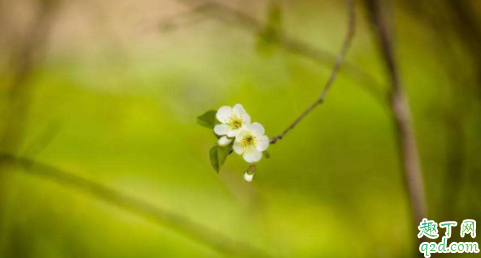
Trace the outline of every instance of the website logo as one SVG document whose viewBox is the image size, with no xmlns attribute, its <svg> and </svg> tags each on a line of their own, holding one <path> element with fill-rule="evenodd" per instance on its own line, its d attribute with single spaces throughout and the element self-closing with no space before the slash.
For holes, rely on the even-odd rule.
<svg viewBox="0 0 481 258">
<path fill-rule="evenodd" d="M 455 221 L 445 221 L 439 223 L 439 228 L 445 228 L 445 234 L 442 238 L 442 241 L 438 243 L 434 242 L 422 242 L 419 247 L 419 251 L 424 254 L 426 258 L 431 256 L 431 253 L 479 253 L 480 251 L 479 246 L 477 242 L 453 242 L 448 244 L 448 240 L 451 236 L 454 228 L 459 224 Z M 424 218 L 418 227 L 419 231 L 418 238 L 426 237 L 432 239 L 437 239 L 439 235 L 438 223 L 433 220 L 429 220 Z M 460 228 L 460 235 L 462 238 L 467 237 L 474 239 L 476 236 L 476 221 L 471 219 L 464 219 Z"/>
</svg>

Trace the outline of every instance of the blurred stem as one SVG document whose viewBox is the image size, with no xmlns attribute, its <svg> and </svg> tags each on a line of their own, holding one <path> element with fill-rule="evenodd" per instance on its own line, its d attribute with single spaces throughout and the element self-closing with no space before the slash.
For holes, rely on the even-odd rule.
<svg viewBox="0 0 481 258">
<path fill-rule="evenodd" d="M 426 24 L 431 32 L 431 44 L 441 55 L 435 55 L 449 79 L 450 92 L 447 100 L 442 100 L 447 106 L 441 119 L 446 132 L 446 172 L 438 199 L 437 209 L 439 216 L 455 220 L 460 219 L 459 204 L 467 172 L 466 158 L 467 136 L 464 128 L 472 111 L 473 97 L 479 97 L 478 90 L 474 91 L 471 87 L 459 87 L 463 85 L 475 85 L 474 79 L 478 81 L 481 74 L 471 73 L 469 68 L 460 70 L 459 66 L 466 66 L 466 61 L 473 58 L 474 64 L 481 64 L 479 49 L 472 50 L 473 45 L 478 45 L 481 33 L 478 25 L 473 23 L 473 13 L 468 1 L 448 0 L 434 2 L 411 0 L 404 2 L 411 14 L 421 26 Z M 462 44 L 468 50 L 469 56 L 461 55 L 458 43 L 453 43 L 453 35 L 457 35 Z M 435 103 L 435 108 L 439 108 L 439 103 Z M 438 97 L 440 100 L 443 96 L 442 92 Z"/>
<path fill-rule="evenodd" d="M 194 222 L 182 216 L 169 211 L 158 208 L 153 205 L 114 189 L 67 172 L 49 165 L 23 158 L 16 157 L 9 154 L 0 154 L 0 166 L 6 168 L 6 171 L 22 171 L 30 175 L 36 176 L 56 183 L 70 189 L 76 190 L 91 195 L 96 198 L 135 214 L 144 219 L 161 226 L 166 226 L 171 229 L 182 234 L 199 243 L 206 245 L 219 252 L 229 255 L 247 257 L 270 257 L 270 255 L 259 249 L 246 243 L 235 241 L 224 235 Z"/>
<path fill-rule="evenodd" d="M 17 153 L 22 143 L 27 125 L 27 120 L 28 112 L 31 101 L 32 85 L 29 81 L 34 70 L 45 49 L 50 30 L 54 20 L 54 13 L 58 9 L 60 2 L 55 0 L 32 1 L 38 4 L 38 11 L 23 37 L 18 40 L 12 39 L 11 44 L 10 68 L 13 75 L 7 88 L 6 100 L 3 104 L 6 110 L 5 114 L 3 131 L 0 137 L 0 150 L 9 153 Z M 9 190 L 8 186 L 7 169 L 0 165 L 0 229 L 0 250 L 4 250 L 4 245 L 9 246 L 6 242 L 8 231 L 7 226 L 6 215 L 8 211 L 6 208 Z"/>
<path fill-rule="evenodd" d="M 322 103 L 323 103 L 326 96 L 337 76 L 352 42 L 355 32 L 355 18 L 356 20 L 354 0 L 347 0 L 348 8 L 348 26 L 347 33 L 342 46 L 341 51 L 339 55 L 336 60 L 334 67 L 319 97 L 290 125 L 279 135 L 271 139 L 270 142 L 272 144 L 276 143 L 277 141 L 281 139 L 290 131 L 315 108 Z"/>
<path fill-rule="evenodd" d="M 455 33 L 456 31 L 462 40 L 461 43 L 468 49 L 475 66 L 475 74 L 478 84 L 478 88 L 476 92 L 478 98 L 481 98 L 481 49 L 480 45 L 481 35 L 481 27 L 476 12 L 477 9 L 475 5 L 476 1 L 446 0 L 447 3 L 451 9 L 454 16 L 453 22 L 456 27 Z"/>
<path fill-rule="evenodd" d="M 463 213 L 459 205 L 461 202 L 463 187 L 463 183 L 467 183 L 469 170 L 465 160 L 467 144 L 464 127 L 467 123 L 468 114 L 472 114 L 473 104 L 478 103 L 481 97 L 481 49 L 479 45 L 481 38 L 481 29 L 475 1 L 445 0 L 452 14 L 451 18 L 445 28 L 450 25 L 453 27 L 452 31 L 459 36 L 460 42 L 464 47 L 468 55 L 461 58 L 456 63 L 450 74 L 453 79 L 453 93 L 451 97 L 453 104 L 447 119 L 446 124 L 448 135 L 447 159 L 448 161 L 447 167 L 448 171 L 444 180 L 443 191 L 441 198 L 443 205 L 441 214 L 449 218 L 460 218 Z M 467 79 L 458 80 L 458 78 L 464 76 L 469 69 L 459 69 L 460 66 L 464 67 L 468 63 L 467 60 L 471 60 L 474 68 L 472 72 L 468 72 Z M 452 38 L 443 30 L 439 35 L 447 41 Z M 449 53 L 457 53 L 457 46 L 450 45 Z M 472 85 L 476 88 L 465 87 L 465 85 Z"/>
<path fill-rule="evenodd" d="M 32 85 L 29 80 L 44 51 L 53 21 L 55 11 L 58 10 L 59 2 L 55 0 L 40 0 L 39 10 L 36 18 L 28 29 L 25 37 L 18 42 L 13 42 L 10 60 L 13 77 L 8 89 L 7 102 L 5 104 L 7 108 L 4 131 L 1 137 L 1 147 L 2 151 L 10 153 L 16 153 L 19 149 L 22 142 L 26 126 L 29 104 L 31 103 Z"/>
<path fill-rule="evenodd" d="M 391 14 L 385 9 L 381 0 L 366 0 L 367 8 L 373 25 L 380 44 L 385 64 L 387 68 L 392 86 L 391 107 L 394 117 L 394 123 L 398 140 L 399 152 L 402 162 L 402 166 L 404 171 L 406 188 L 409 196 L 410 204 L 413 214 L 414 225 L 417 225 L 423 218 L 427 218 L 427 210 L 425 198 L 421 167 L 416 138 L 408 97 L 400 77 L 398 66 L 396 60 L 391 25 L 388 21 L 387 17 Z"/>
</svg>

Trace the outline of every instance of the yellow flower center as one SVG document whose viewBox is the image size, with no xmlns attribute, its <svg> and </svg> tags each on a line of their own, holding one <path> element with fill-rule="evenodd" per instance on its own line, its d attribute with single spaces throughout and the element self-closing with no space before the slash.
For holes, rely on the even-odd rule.
<svg viewBox="0 0 481 258">
<path fill-rule="evenodd" d="M 238 116 L 234 115 L 232 116 L 231 116 L 228 124 L 231 128 L 235 130 L 241 128 L 243 123 L 242 118 L 241 120 Z"/>
<path fill-rule="evenodd" d="M 241 144 L 245 147 L 247 147 L 254 144 L 255 142 L 255 137 L 253 135 L 249 134 L 248 134 L 242 139 Z"/>
</svg>

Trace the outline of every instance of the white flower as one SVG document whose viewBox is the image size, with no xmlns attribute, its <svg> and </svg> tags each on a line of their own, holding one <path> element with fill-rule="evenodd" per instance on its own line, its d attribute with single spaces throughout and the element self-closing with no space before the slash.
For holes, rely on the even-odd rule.
<svg viewBox="0 0 481 258">
<path fill-rule="evenodd" d="M 265 131 L 262 125 L 258 123 L 254 123 L 246 126 L 237 134 L 233 147 L 234 151 L 238 154 L 243 154 L 243 159 L 249 163 L 254 163 L 259 161 L 262 157 L 262 152 L 268 148 L 269 144 L 269 138 L 264 135 Z"/>
<path fill-rule="evenodd" d="M 222 136 L 217 143 L 221 146 L 225 146 L 229 145 L 232 141 L 238 134 L 243 127 L 250 124 L 250 116 L 246 112 L 241 104 L 236 104 L 233 108 L 226 106 L 221 107 L 217 112 L 216 117 L 222 124 L 217 125 L 214 127 L 214 131 L 217 135 Z"/>
</svg>

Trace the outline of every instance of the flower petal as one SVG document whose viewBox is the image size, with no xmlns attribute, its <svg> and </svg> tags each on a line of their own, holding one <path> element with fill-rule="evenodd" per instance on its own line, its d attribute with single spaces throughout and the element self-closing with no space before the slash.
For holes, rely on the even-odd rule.
<svg viewBox="0 0 481 258">
<path fill-rule="evenodd" d="M 251 119 L 250 114 L 249 116 L 246 112 L 245 114 L 243 114 L 241 118 L 243 121 L 243 126 L 249 126 L 251 122 Z"/>
<path fill-rule="evenodd" d="M 269 138 L 267 136 L 263 135 L 261 136 L 256 137 L 256 149 L 261 152 L 265 151 L 268 148 L 269 144 Z"/>
<path fill-rule="evenodd" d="M 241 130 L 239 129 L 235 129 L 237 130 L 230 130 L 227 132 L 227 136 L 232 138 L 237 136 L 238 134 Z"/>
<path fill-rule="evenodd" d="M 244 148 L 241 144 L 240 142 L 235 141 L 233 147 L 234 151 L 238 154 L 243 154 Z"/>
<path fill-rule="evenodd" d="M 218 141 L 219 146 L 225 146 L 229 145 L 232 141 L 234 139 L 230 138 L 225 137 L 227 136 L 222 136 L 224 137 L 221 137 Z"/>
<path fill-rule="evenodd" d="M 228 125 L 222 124 L 218 125 L 217 124 L 214 128 L 214 130 L 215 134 L 220 135 L 220 136 L 225 135 L 227 134 L 229 129 Z"/>
<path fill-rule="evenodd" d="M 253 146 L 251 148 L 250 146 L 244 154 L 243 157 L 246 162 L 250 163 L 254 163 L 259 161 L 262 157 L 262 153 L 259 151 Z"/>
<path fill-rule="evenodd" d="M 238 142 L 242 141 L 244 137 L 248 134 L 249 131 L 245 128 L 244 129 L 240 129 L 240 130 L 235 137 L 236 137 L 236 141 Z"/>
<path fill-rule="evenodd" d="M 249 127 L 250 130 L 254 136 L 260 136 L 264 135 L 265 131 L 262 125 L 256 122 L 254 123 L 252 123 Z"/>
<path fill-rule="evenodd" d="M 232 114 L 233 111 L 231 107 L 227 106 L 223 106 L 217 111 L 216 116 L 216 118 L 222 123 L 227 123 L 229 122 L 229 118 Z"/>
<path fill-rule="evenodd" d="M 234 115 L 235 114 L 239 116 L 243 116 L 242 115 L 246 114 L 246 112 L 242 105 L 240 104 L 236 104 L 233 108 Z"/>
</svg>

